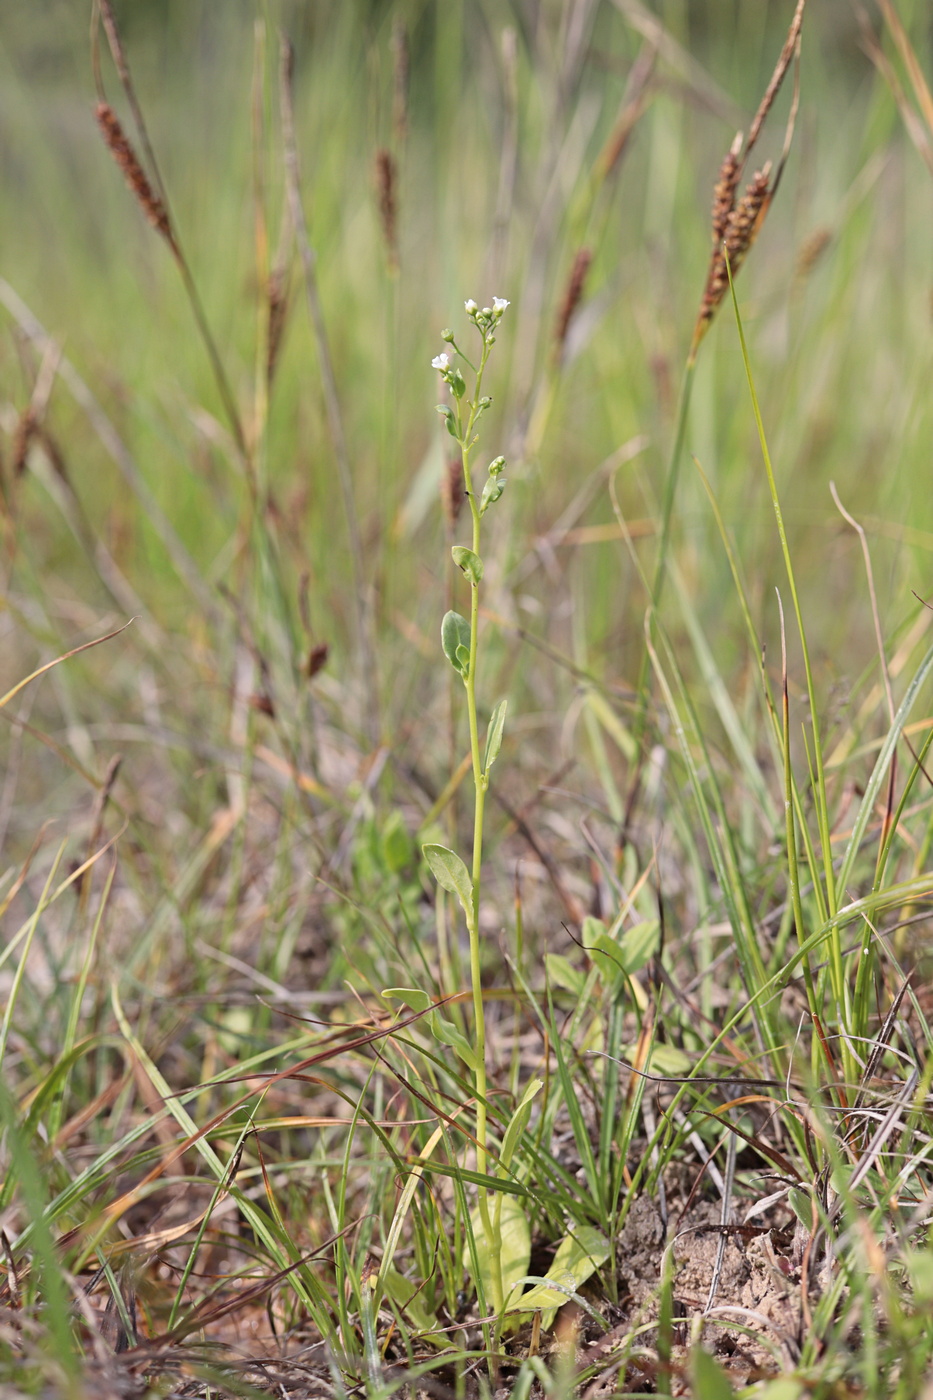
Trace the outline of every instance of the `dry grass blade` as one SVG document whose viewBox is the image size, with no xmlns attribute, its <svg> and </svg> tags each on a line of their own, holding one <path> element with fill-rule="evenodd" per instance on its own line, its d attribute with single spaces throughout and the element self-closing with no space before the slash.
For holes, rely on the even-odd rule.
<svg viewBox="0 0 933 1400">
<path fill-rule="evenodd" d="M 657 60 L 657 48 L 649 41 L 644 46 L 632 68 L 617 118 L 596 163 L 595 170 L 596 178 L 601 182 L 609 178 L 616 170 L 638 122 L 653 99 L 654 91 L 651 83 Z"/>
<path fill-rule="evenodd" d="M 571 321 L 583 295 L 586 279 L 592 260 L 592 251 L 584 246 L 577 251 L 567 280 L 556 320 L 554 335 L 554 349 L 558 360 L 562 357 Z"/>
<path fill-rule="evenodd" d="M 102 636 L 68 651 L 41 666 L 21 680 L 0 698 L 0 710 L 32 681 L 59 664 L 63 661 L 99 645 L 119 635 L 128 628 L 135 619 L 131 619 L 121 627 Z"/>
<path fill-rule="evenodd" d="M 383 147 L 377 150 L 374 163 L 374 176 L 381 228 L 386 249 L 389 268 L 392 273 L 397 273 L 399 264 L 397 233 L 397 203 L 396 199 L 397 179 L 396 162 L 390 151 Z"/>
<path fill-rule="evenodd" d="M 169 521 L 130 451 L 93 393 L 67 356 L 61 355 L 56 361 L 58 375 L 86 416 L 93 430 L 117 468 L 162 543 L 178 575 L 184 582 L 206 615 L 214 615 L 215 606 L 194 561 Z M 57 343 L 10 284 L 0 277 L 0 300 L 27 338 L 46 356 Z M 154 635 L 150 624 L 143 619 L 143 630 Z"/>
<path fill-rule="evenodd" d="M 898 14 L 890 0 L 879 0 L 879 4 L 896 46 L 909 76 L 917 102 L 930 133 L 933 134 L 933 96 L 927 83 L 917 58 L 916 52 L 911 44 Z"/>
<path fill-rule="evenodd" d="M 863 47 L 892 93 L 909 136 L 931 173 L 933 173 L 933 99 L 912 47 L 898 15 L 888 0 L 879 0 L 886 22 L 908 74 L 922 117 L 918 115 L 907 97 L 894 66 L 879 44 L 863 11 L 859 12 Z"/>
<path fill-rule="evenodd" d="M 806 0 L 799 0 L 786 39 L 770 82 L 751 126 L 745 152 L 746 161 L 755 144 L 768 114 L 779 91 L 799 45 Z"/>
<path fill-rule="evenodd" d="M 397 15 L 393 23 L 391 42 L 393 61 L 393 129 L 396 140 L 400 145 L 404 143 L 408 133 L 408 114 L 410 75 L 410 48 L 407 28 L 405 22 Z"/>
</svg>

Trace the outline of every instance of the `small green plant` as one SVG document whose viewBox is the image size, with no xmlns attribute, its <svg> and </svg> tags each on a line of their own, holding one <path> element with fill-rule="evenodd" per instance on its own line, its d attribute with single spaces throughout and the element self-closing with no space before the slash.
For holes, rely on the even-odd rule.
<svg viewBox="0 0 933 1400">
<path fill-rule="evenodd" d="M 431 1020 L 437 1037 L 452 1045 L 473 1073 L 476 1095 L 476 1130 L 477 1172 L 487 1174 L 486 1039 L 481 974 L 479 915 L 485 801 L 491 770 L 501 748 L 507 704 L 502 698 L 492 710 L 484 746 L 481 750 L 477 704 L 479 595 L 484 569 L 481 553 L 482 520 L 486 512 L 503 495 L 505 459 L 498 455 L 489 465 L 485 483 L 479 493 L 474 489 L 473 453 L 478 441 L 478 423 L 493 401 L 483 390 L 484 374 L 508 300 L 496 296 L 491 307 L 480 308 L 473 299 L 465 301 L 465 310 L 481 341 L 477 364 L 457 344 L 453 330 L 445 330 L 442 337 L 453 353 L 443 352 L 431 361 L 450 392 L 453 403 L 438 405 L 449 433 L 459 445 L 464 488 L 472 524 L 471 546 L 453 545 L 452 558 L 470 584 L 470 619 L 450 609 L 444 616 L 440 630 L 443 652 L 463 683 L 466 694 L 473 779 L 474 813 L 471 868 L 450 848 L 433 842 L 424 846 L 424 855 L 439 885 L 459 899 L 468 929 L 474 1024 L 472 1044 L 449 1022 L 436 1015 Z M 501 1266 L 501 1200 L 492 1203 L 487 1192 L 480 1188 L 479 1206 L 493 1305 L 500 1314 L 505 1302 Z M 472 378 L 472 393 L 468 388 L 460 360 Z"/>
</svg>

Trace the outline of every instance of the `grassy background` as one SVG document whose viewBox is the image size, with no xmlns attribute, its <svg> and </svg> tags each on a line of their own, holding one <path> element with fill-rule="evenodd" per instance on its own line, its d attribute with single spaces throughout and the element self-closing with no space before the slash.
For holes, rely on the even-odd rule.
<svg viewBox="0 0 933 1400">
<path fill-rule="evenodd" d="M 0 687 L 139 614 L 128 631 L 50 671 L 1 710 L 7 1152 L 6 1232 L 24 1269 L 1 1346 L 12 1376 L 28 1356 L 33 1389 L 104 1364 L 60 1298 L 58 1338 L 21 1326 L 57 1250 L 83 1284 L 111 1245 L 200 1213 L 220 1168 L 170 1146 L 229 1106 L 243 1065 L 278 1069 L 329 1044 L 326 1032 L 286 1015 L 365 1022 L 385 986 L 418 984 L 439 995 L 467 985 L 453 922 L 437 951 L 433 893 L 415 852 L 439 820 L 467 848 L 468 800 L 433 810 L 466 739 L 449 729 L 449 676 L 436 643 L 449 573 L 439 490 L 447 453 L 431 359 L 468 296 L 511 299 L 494 359 L 481 452 L 509 457 L 509 491 L 489 523 L 483 709 L 507 692 L 511 711 L 490 814 L 486 973 L 490 989 L 515 992 L 495 1021 L 496 1092 L 515 1095 L 542 1051 L 522 976 L 545 1008 L 543 951 L 589 969 L 565 927 L 575 908 L 612 920 L 635 885 L 639 919 L 666 912 L 664 965 L 686 983 L 729 946 L 728 891 L 702 832 L 674 721 L 654 687 L 648 741 L 654 760 L 624 844 L 618 838 L 637 763 L 630 747 L 648 596 L 617 526 L 605 463 L 629 443 L 611 482 L 649 576 L 680 383 L 709 257 L 709 207 L 720 159 L 767 85 L 793 7 L 753 0 L 637 4 L 129 3 L 114 6 L 180 238 L 257 458 L 256 506 L 175 263 L 126 190 L 94 124 L 87 6 L 64 0 L 0 20 L 0 276 L 50 334 L 97 402 L 90 415 L 58 376 L 29 454 L 14 472 L 24 413 L 42 377 L 42 353 L 10 291 L 0 299 L 4 515 Z M 832 504 L 829 481 L 868 532 L 881 624 L 899 700 L 922 654 L 933 518 L 929 479 L 932 178 L 906 134 L 890 89 L 865 55 L 852 6 L 815 4 L 805 23 L 796 137 L 778 197 L 736 286 L 807 625 L 830 788 L 823 796 L 842 847 L 887 724 L 860 541 Z M 402 1163 L 428 1135 L 394 1047 L 391 1070 L 361 1051 L 330 1060 L 322 1089 L 283 1084 L 270 1096 L 263 1137 L 244 1146 L 241 1212 L 136 1260 L 148 1333 L 161 1337 L 235 1276 L 267 1276 L 351 1225 L 347 1240 L 270 1292 L 278 1334 L 331 1344 L 331 1384 L 406 1385 L 379 1321 L 383 1373 L 372 1359 L 360 1270 L 383 1251 Z M 675 513 L 674 558 L 685 588 L 666 591 L 661 618 L 706 746 L 698 782 L 717 784 L 770 974 L 788 949 L 780 755 L 761 698 L 759 647 L 775 694 L 781 678 L 777 588 L 787 585 L 733 314 L 725 305 L 699 354 Z M 304 201 L 347 446 L 363 568 L 361 636 L 348 526 L 298 257 L 289 253 L 289 320 L 264 412 L 265 239 L 273 258 L 284 212 L 278 29 L 296 45 L 295 96 Z M 550 1182 L 532 1219 L 536 1248 L 554 1245 L 570 1214 L 617 1237 L 655 1129 L 582 1057 L 593 1113 L 578 1123 L 558 1092 L 536 1123 L 538 1149 L 561 1168 L 545 1131 L 569 1113 L 585 1170 L 587 1132 L 601 1143 L 581 1206 L 531 1155 L 524 1180 Z M 865 1292 L 861 1344 L 835 1295 L 798 1370 L 813 1395 L 842 1383 L 914 1394 L 931 1348 L 924 1302 L 895 1301 L 902 1261 Z M 432 1327 L 458 1315 L 460 1241 L 440 1264 L 436 1250 L 464 1200 L 438 1189 L 405 1237 L 404 1277 L 431 1281 Z M 647 970 L 616 1025 L 595 982 L 569 1022 L 552 1010 L 569 1052 L 633 1045 L 659 985 Z M 616 168 L 600 181 L 599 157 L 631 95 L 633 67 L 656 49 L 649 98 Z M 925 876 L 929 795 L 915 787 L 890 879 Z M 873 944 L 873 999 L 830 1031 L 877 1035 L 898 978 Z M 406 1073 L 448 1105 L 469 1099 L 469 1087 L 414 1040 Z M 373 170 L 380 147 L 397 162 L 398 269 L 386 251 Z M 712 1036 L 658 991 L 680 1074 L 696 1064 Z M 806 790 L 808 706 L 799 644 L 789 641 L 794 769 Z M 579 248 L 594 258 L 559 367 L 552 329 Z M 754 992 L 733 972 L 698 984 L 703 1011 L 722 1020 Z M 100 415 L 115 429 L 178 542 L 175 547 L 115 462 Z M 750 639 L 715 517 L 691 454 L 709 478 L 748 591 Z M 933 71 L 925 5 L 898 3 L 923 71 Z M 779 157 L 789 91 L 781 96 L 755 159 Z M 86 881 L 44 899 L 84 858 L 118 835 Z M 897 956 L 923 969 L 924 925 L 893 938 Z M 150 1138 L 145 1120 L 169 1094 L 184 1095 L 191 1121 L 163 1114 Z M 240 1109 L 211 1138 L 227 1161 L 247 1120 Z M 395 96 L 400 32 L 410 51 L 402 129 Z M 383 1126 L 347 1133 L 345 1096 Z M 515 969 L 514 878 L 520 869 L 524 943 Z M 123 761 L 104 816 L 95 805 L 114 755 Z M 39 1198 L 16 1187 L 29 1174 L 18 1151 L 41 1163 Z M 856 871 L 850 898 L 872 888 L 873 847 Z M 138 1184 L 162 1153 L 165 1199 Z M 920 1112 L 899 1149 L 908 1160 L 926 1139 Z M 140 1193 L 112 1225 L 100 1213 L 131 1189 Z M 22 1233 L 46 1200 L 51 1237 Z M 883 1221 L 895 1189 L 883 1172 L 874 1199 Z M 402 1334 L 428 1326 L 394 1297 Z M 690 1154 L 678 1133 L 663 1143 L 663 1164 Z M 925 1022 L 910 1032 L 926 1087 Z M 839 1167 L 831 1139 L 806 1174 Z M 102 65 L 108 97 L 125 114 L 110 60 Z M 821 1077 L 808 1022 L 800 1061 Z M 637 1144 L 624 1182 L 617 1152 L 626 1135 Z M 745 744 L 738 750 L 721 693 L 732 699 Z M 607 1267 L 600 1286 L 615 1305 L 621 1276 Z M 323 643 L 327 664 L 309 680 L 308 653 Z"/>
</svg>

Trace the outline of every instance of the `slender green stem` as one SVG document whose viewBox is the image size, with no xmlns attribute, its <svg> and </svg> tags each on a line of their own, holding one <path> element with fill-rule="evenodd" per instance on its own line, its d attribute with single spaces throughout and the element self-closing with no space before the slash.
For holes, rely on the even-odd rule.
<svg viewBox="0 0 933 1400">
<path fill-rule="evenodd" d="M 487 1120 L 486 1035 L 482 987 L 479 918 L 481 886 L 484 814 L 488 778 L 482 768 L 476 696 L 479 606 L 479 584 L 474 579 L 471 583 L 470 656 L 465 683 L 474 785 L 474 822 L 471 876 L 472 884 L 472 906 L 468 926 L 474 1023 L 477 1165 L 478 1172 L 485 1174 L 487 1170 Z M 467 424 L 460 437 L 464 483 L 472 518 L 472 551 L 480 557 L 481 515 L 473 485 L 470 460 L 481 395 L 483 373 L 491 347 L 484 341 L 483 354 L 478 368 Z M 500 1258 L 498 1221 L 492 1219 L 487 1191 L 480 1189 L 478 1202 L 489 1257 L 494 1309 L 500 1313 L 504 1305 Z M 458 411 L 458 429 L 463 424 Z"/>
<path fill-rule="evenodd" d="M 659 606 L 666 576 L 672 526 L 673 510 L 679 476 L 690 398 L 696 362 L 696 351 L 694 347 L 687 360 L 680 391 L 675 428 L 665 483 L 657 557 L 649 601 L 655 610 Z M 639 772 L 649 700 L 648 684 L 650 661 L 650 650 L 646 647 L 643 654 L 636 690 L 638 705 L 634 728 L 634 735 L 638 754 Z"/>
<path fill-rule="evenodd" d="M 772 463 L 728 258 L 726 263 L 743 360 L 745 366 L 751 401 L 783 556 L 800 641 L 808 694 L 815 769 L 812 781 L 822 853 L 822 869 L 826 903 L 831 918 L 838 912 L 836 879 L 833 863 L 826 776 L 819 726 L 819 712 L 801 606 Z M 829 941 L 829 971 L 837 1014 L 842 1025 L 850 1030 L 849 991 L 842 965 L 841 941 L 838 927 L 834 922 Z M 843 1057 L 847 1078 L 858 1073 L 843 1041 Z M 811 1001 L 811 1010 L 817 1017 L 821 1008 Z M 805 934 L 802 925 L 798 930 L 798 939 L 803 942 Z M 808 996 L 813 994 L 808 985 Z"/>
</svg>

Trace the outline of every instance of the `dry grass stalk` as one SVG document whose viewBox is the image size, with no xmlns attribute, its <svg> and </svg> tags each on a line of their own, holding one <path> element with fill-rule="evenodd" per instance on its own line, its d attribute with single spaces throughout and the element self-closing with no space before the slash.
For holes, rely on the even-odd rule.
<svg viewBox="0 0 933 1400">
<path fill-rule="evenodd" d="M 650 43 L 645 46 L 632 68 L 620 110 L 596 163 L 595 172 L 597 180 L 601 182 L 607 180 L 617 168 L 624 154 L 635 127 L 654 96 L 651 83 L 657 59 L 657 48 Z"/>
<path fill-rule="evenodd" d="M 272 383 L 277 365 L 289 306 L 287 268 L 280 263 L 270 273 L 267 284 L 267 304 L 268 316 L 266 362 L 266 376 L 268 386 Z"/>
<path fill-rule="evenodd" d="M 442 506 L 448 526 L 452 529 L 458 518 L 466 498 L 462 464 L 459 457 L 450 457 L 447 462 L 445 474 L 441 484 Z"/>
<path fill-rule="evenodd" d="M 168 215 L 162 199 L 155 193 L 141 164 L 115 113 L 109 103 L 102 101 L 97 104 L 95 115 L 105 142 L 122 172 L 127 183 L 150 223 L 166 240 L 174 251 L 176 246 Z"/>
<path fill-rule="evenodd" d="M 390 268 L 395 272 L 398 268 L 397 219 L 397 204 L 396 200 L 397 178 L 396 163 L 390 151 L 384 147 L 377 151 L 375 159 L 375 178 L 381 226 Z"/>
<path fill-rule="evenodd" d="M 798 254 L 795 276 L 799 279 L 804 279 L 808 277 L 832 240 L 833 236 L 832 230 L 826 226 L 822 226 L 815 229 L 804 241 Z"/>
<path fill-rule="evenodd" d="M 312 679 L 325 667 L 329 653 L 329 645 L 325 642 L 321 642 L 312 646 L 309 651 L 305 667 L 305 673 L 308 679 Z"/>
<path fill-rule="evenodd" d="M 408 98 L 410 75 L 410 52 L 408 34 L 404 21 L 398 15 L 393 24 L 391 43 L 393 58 L 393 129 L 396 140 L 400 145 L 404 143 L 408 133 Z"/>
<path fill-rule="evenodd" d="M 19 478 L 25 473 L 29 450 L 38 426 L 35 414 L 31 405 L 20 414 L 13 434 L 11 448 L 11 470 L 14 480 Z"/>
<path fill-rule="evenodd" d="M 775 69 L 752 123 L 747 140 L 739 132 L 722 162 L 714 192 L 711 222 L 712 250 L 706 283 L 693 335 L 690 354 L 692 360 L 728 288 L 730 270 L 735 276 L 756 238 L 778 187 L 792 139 L 798 100 L 796 86 L 786 129 L 783 153 L 772 178 L 770 161 L 756 173 L 737 202 L 736 195 L 743 172 L 792 62 L 799 52 L 801 30 L 806 0 L 799 0 Z"/>
<path fill-rule="evenodd" d="M 564 349 L 571 320 L 582 298 L 586 279 L 592 260 L 592 253 L 590 249 L 583 247 L 576 253 L 561 301 L 555 325 L 554 339 L 555 353 L 559 359 Z"/>
<path fill-rule="evenodd" d="M 907 97 L 894 66 L 879 45 L 864 13 L 860 13 L 863 48 L 882 76 L 892 93 L 909 136 L 929 170 L 933 173 L 933 96 L 924 76 L 915 52 L 899 17 L 890 0 L 879 0 L 885 21 L 909 78 L 920 114 L 919 116 Z"/>
<path fill-rule="evenodd" d="M 57 476 L 67 483 L 69 478 L 64 456 L 56 440 L 46 427 L 40 423 L 36 423 L 34 429 L 34 437 L 40 444 L 46 455 L 50 466 Z"/>
</svg>

